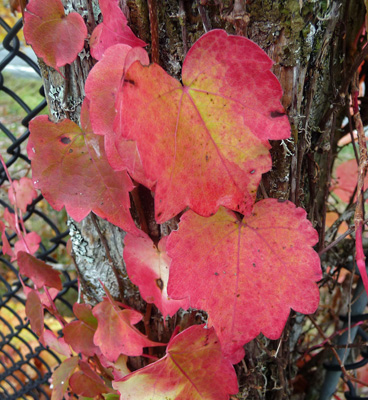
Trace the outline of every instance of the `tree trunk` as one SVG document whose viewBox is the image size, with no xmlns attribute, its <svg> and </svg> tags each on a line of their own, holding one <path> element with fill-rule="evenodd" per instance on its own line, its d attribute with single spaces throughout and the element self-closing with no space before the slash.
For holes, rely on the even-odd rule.
<svg viewBox="0 0 368 400">
<path fill-rule="evenodd" d="M 289 199 L 307 210 L 310 219 L 321 235 L 320 246 L 324 243 L 326 204 L 330 178 L 338 140 L 341 136 L 341 115 L 350 77 L 348 73 L 354 52 L 354 40 L 363 23 L 365 12 L 363 1 L 336 0 L 328 1 L 284 0 L 186 0 L 134 0 L 122 0 L 121 5 L 134 32 L 150 45 L 149 50 L 153 58 L 172 76 L 180 78 L 181 66 L 187 52 L 193 43 L 208 30 L 218 28 L 224 29 L 229 33 L 248 37 L 264 49 L 275 62 L 273 70 L 280 81 L 284 91 L 282 103 L 289 117 L 292 129 L 292 137 L 285 141 L 272 143 L 273 169 L 263 177 L 259 197 L 271 197 Z M 124 301 L 144 313 L 147 306 L 127 277 L 122 256 L 124 233 L 118 228 L 90 214 L 81 224 L 68 219 L 73 251 L 85 298 L 93 304 L 102 300 L 103 292 L 99 280 L 104 282 L 114 297 Z M 292 399 L 312 398 L 320 383 L 311 375 L 310 396 L 298 395 L 291 382 L 296 373 L 295 362 L 298 356 L 296 346 L 303 329 L 305 317 L 292 313 L 281 340 L 273 341 L 261 337 L 246 345 L 245 361 L 236 366 L 240 390 L 239 399 L 286 399 L 293 395 Z M 94 63 L 87 42 L 84 50 L 73 64 L 64 68 L 65 81 L 60 75 L 43 64 L 42 69 L 51 120 L 57 121 L 67 117 L 78 122 L 81 104 L 84 97 L 84 82 Z M 143 210 L 151 236 L 158 238 L 176 227 L 177 220 L 158 226 L 153 219 L 153 200 L 148 190 L 138 186 L 133 196 Z M 85 19 L 89 32 L 102 20 L 96 0 L 63 0 L 66 10 L 79 12 Z M 177 320 L 171 320 L 166 328 L 157 310 L 153 309 L 150 321 L 150 339 L 155 340 L 167 340 Z M 184 327 L 196 313 L 182 313 L 181 323 Z"/>
</svg>

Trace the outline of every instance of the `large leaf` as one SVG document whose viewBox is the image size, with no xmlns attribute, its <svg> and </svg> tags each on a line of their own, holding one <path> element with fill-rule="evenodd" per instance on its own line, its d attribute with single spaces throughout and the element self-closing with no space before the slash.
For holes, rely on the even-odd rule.
<svg viewBox="0 0 368 400">
<path fill-rule="evenodd" d="M 127 272 L 131 281 L 138 286 L 142 296 L 147 303 L 154 303 L 161 312 L 164 317 L 168 315 L 172 316 L 181 308 L 186 309 L 188 306 L 188 300 L 174 300 L 169 298 L 167 294 L 167 284 L 169 276 L 169 271 L 170 259 L 166 252 L 166 247 L 167 237 L 162 238 L 157 247 L 148 236 L 140 237 L 136 237 L 130 234 L 126 234 L 124 241 L 125 246 L 123 254 Z"/>
<path fill-rule="evenodd" d="M 256 203 L 251 215 L 245 217 L 242 221 L 231 211 L 222 208 L 211 218 L 202 218 L 190 210 L 182 216 L 178 231 L 170 235 L 167 246 L 168 253 L 172 259 L 168 288 L 169 295 L 173 298 L 189 297 L 190 306 L 208 311 L 209 315 L 209 326 L 214 326 L 222 344 L 225 353 L 236 364 L 244 355 L 242 346 L 254 338 L 261 332 L 270 339 L 279 339 L 291 309 L 306 314 L 315 312 L 319 301 L 319 292 L 316 283 L 322 277 L 319 257 L 312 247 L 318 241 L 318 235 L 306 217 L 306 212 L 289 201 L 282 203 L 273 198 Z"/>
<path fill-rule="evenodd" d="M 33 182 L 30 178 L 24 177 L 18 181 L 14 180 L 9 188 L 8 192 L 8 196 L 11 204 L 16 205 L 21 211 L 25 213 L 28 205 L 32 203 L 33 199 L 37 198 L 37 193 L 34 187 Z"/>
<path fill-rule="evenodd" d="M 138 356 L 142 355 L 144 347 L 163 346 L 164 344 L 151 341 L 137 329 L 133 325 L 141 321 L 142 315 L 136 311 L 128 309 L 122 310 L 105 298 L 103 301 L 93 308 L 93 315 L 98 319 L 98 327 L 94 337 L 94 341 L 95 345 L 99 346 L 104 356 L 111 362 L 115 362 L 121 354 L 132 356 Z"/>
<path fill-rule="evenodd" d="M 37 291 L 32 290 L 28 293 L 27 297 L 25 309 L 26 315 L 30 322 L 32 330 L 39 336 L 43 333 L 44 327 L 44 318 L 43 307 Z"/>
<path fill-rule="evenodd" d="M 25 22 L 24 29 L 24 33 L 27 43 L 31 45 L 38 57 L 42 58 L 47 65 L 51 66 L 60 72 L 59 68 L 74 61 L 79 53 L 84 47 L 84 42 L 87 37 L 87 29 L 83 19 L 79 14 L 75 12 L 65 15 L 64 8 L 61 0 L 31 0 L 28 4 L 24 16 Z"/>
<path fill-rule="evenodd" d="M 132 399 L 137 400 L 147 400 L 151 399 L 160 400 L 228 400 L 230 394 L 236 394 L 238 390 L 236 374 L 230 362 L 224 359 L 218 339 L 213 328 L 207 330 L 201 325 L 192 326 L 176 336 L 168 344 L 166 357 L 125 377 L 113 385 L 121 394 L 120 400 Z"/>
<path fill-rule="evenodd" d="M 126 71 L 123 92 L 123 106 L 118 111 L 117 137 L 135 140 L 147 177 L 157 183 L 155 194 L 155 213 L 157 222 L 161 223 L 171 218 L 188 206 L 201 215 L 209 216 L 215 213 L 220 205 L 245 213 L 250 212 L 262 174 L 271 168 L 268 139 L 282 139 L 290 136 L 290 127 L 280 102 L 282 92 L 280 84 L 270 70 L 273 62 L 257 45 L 244 37 L 228 36 L 225 31 L 214 30 L 201 37 L 188 53 L 183 66 L 182 84 L 170 76 L 156 64 L 146 67 L 136 62 Z"/>
<path fill-rule="evenodd" d="M 119 43 L 128 45 L 132 47 L 142 47 L 146 46 L 146 43 L 140 39 L 136 37 L 127 24 L 127 20 L 119 5 L 119 0 L 99 0 L 99 4 L 103 17 L 103 22 L 97 26 L 91 34 L 90 45 L 92 55 L 95 59 L 100 60 L 107 48 Z"/>
<path fill-rule="evenodd" d="M 62 289 L 62 283 L 60 277 L 60 272 L 54 270 L 51 266 L 29 254 L 23 251 L 18 252 L 17 260 L 18 264 L 20 273 L 26 276 L 32 280 L 34 284 L 37 288 L 41 288 L 45 285 L 60 290 Z"/>
<path fill-rule="evenodd" d="M 92 134 L 88 118 L 88 102 L 85 101 L 82 110 L 81 122 L 83 130 L 70 120 L 66 119 L 57 124 L 49 121 L 47 116 L 39 116 L 30 122 L 30 129 L 31 133 L 27 148 L 29 156 L 32 161 L 32 171 L 36 187 L 41 190 L 43 195 L 54 209 L 59 210 L 65 207 L 69 215 L 79 222 L 92 211 L 99 216 L 127 231 L 139 233 L 129 211 L 130 204 L 129 193 L 133 188 L 133 183 L 125 171 L 115 172 L 107 162 L 103 144 L 103 137 Z"/>
</svg>

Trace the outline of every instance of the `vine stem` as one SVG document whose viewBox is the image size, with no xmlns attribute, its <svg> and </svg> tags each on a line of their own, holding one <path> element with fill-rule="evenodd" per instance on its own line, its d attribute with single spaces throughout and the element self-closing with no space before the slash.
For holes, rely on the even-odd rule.
<svg viewBox="0 0 368 400">
<path fill-rule="evenodd" d="M 158 64 L 159 64 L 159 41 L 158 26 L 157 5 L 157 1 L 155 0 L 148 0 L 148 5 L 150 25 L 151 37 L 151 47 L 152 61 Z"/>
<path fill-rule="evenodd" d="M 357 194 L 357 202 L 354 217 L 354 221 L 356 236 L 356 262 L 366 291 L 368 294 L 368 279 L 365 262 L 365 257 L 363 247 L 363 239 L 362 241 L 364 223 L 363 219 L 364 211 L 364 200 L 363 196 L 364 188 L 364 178 L 367 171 L 368 165 L 367 147 L 363 124 L 361 118 L 358 105 L 358 97 L 359 93 L 358 82 L 358 76 L 356 75 L 353 86 L 352 96 L 355 126 L 358 134 L 358 142 L 360 155 L 359 160 Z"/>
<path fill-rule="evenodd" d="M 336 350 L 332 345 L 330 338 L 326 337 L 326 336 L 323 331 L 317 323 L 315 319 L 310 315 L 307 315 L 307 316 L 319 333 L 333 353 L 340 367 L 345 380 L 349 380 L 356 383 L 360 384 L 365 387 L 368 387 L 368 383 L 362 381 L 350 375 L 345 368 L 341 359 L 338 354 Z"/>
</svg>

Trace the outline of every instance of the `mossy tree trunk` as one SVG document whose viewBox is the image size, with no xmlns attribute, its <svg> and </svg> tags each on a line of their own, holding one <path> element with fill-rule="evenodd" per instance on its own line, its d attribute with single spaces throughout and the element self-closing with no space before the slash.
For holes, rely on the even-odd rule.
<svg viewBox="0 0 368 400">
<path fill-rule="evenodd" d="M 310 219 L 320 233 L 323 246 L 327 194 L 330 177 L 338 139 L 342 136 L 340 130 L 349 76 L 348 72 L 355 52 L 354 41 L 363 22 L 365 11 L 363 1 L 334 0 L 183 0 L 121 0 L 121 7 L 128 17 L 132 30 L 148 44 L 152 58 L 174 77 L 180 78 L 181 66 L 187 51 L 196 40 L 209 29 L 224 28 L 228 33 L 246 36 L 263 48 L 275 62 L 273 70 L 284 88 L 283 105 L 289 117 L 292 129 L 291 139 L 272 143 L 273 168 L 263 179 L 259 195 L 291 200 L 307 210 Z M 81 223 L 69 220 L 74 254 L 85 297 L 91 304 L 100 301 L 103 294 L 98 280 L 102 279 L 115 297 L 146 313 L 146 305 L 126 275 L 122 257 L 124 232 L 99 218 L 89 216 Z M 303 399 L 292 389 L 292 381 L 296 373 L 297 345 L 305 321 L 303 317 L 292 314 L 280 341 L 270 341 L 262 337 L 246 345 L 246 358 L 236 368 L 239 378 L 240 390 L 239 399 L 287 399 L 294 392 L 293 399 Z M 64 69 L 65 81 L 58 73 L 42 65 L 43 76 L 52 120 L 58 121 L 66 117 L 78 122 L 81 104 L 84 97 L 84 81 L 95 62 L 90 55 L 87 41 L 85 49 L 74 63 Z M 153 200 L 149 191 L 139 186 L 134 196 L 141 202 L 151 237 L 158 238 L 176 227 L 176 219 L 158 227 L 153 218 Z M 164 327 L 158 312 L 153 308 L 149 321 L 151 340 L 167 340 L 178 320 L 183 327 L 194 322 L 197 313 L 185 313 Z M 63 0 L 66 10 L 79 12 L 85 19 L 90 33 L 101 20 L 97 0 Z M 320 384 L 311 375 L 311 394 Z"/>
</svg>

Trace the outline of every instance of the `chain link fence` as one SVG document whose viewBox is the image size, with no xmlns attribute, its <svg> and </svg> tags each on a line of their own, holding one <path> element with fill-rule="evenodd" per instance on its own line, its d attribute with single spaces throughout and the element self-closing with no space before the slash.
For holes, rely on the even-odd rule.
<svg viewBox="0 0 368 400">
<path fill-rule="evenodd" d="M 37 337 L 31 330 L 25 315 L 25 298 L 16 267 L 0 251 L 0 394 L 0 399 L 14 400 L 19 399 L 49 399 L 51 395 L 49 380 L 53 370 L 60 362 L 58 355 L 40 344 Z M 43 111 L 46 105 L 43 92 L 42 82 L 39 78 L 40 103 L 35 107 L 30 106 L 25 99 L 21 98 L 12 85 L 19 87 L 19 80 L 11 71 L 17 60 L 22 60 L 22 69 L 32 73 L 35 77 L 41 77 L 38 66 L 22 49 L 22 44 L 17 35 L 22 31 L 22 23 L 20 19 L 12 28 L 0 17 L 0 28 L 3 38 L 0 56 L 0 107 L 2 103 L 14 105 L 18 111 L 16 118 L 6 116 L 4 109 L 0 108 L 0 147 L 2 155 L 12 178 L 18 179 L 28 173 L 30 163 L 25 148 L 29 134 L 28 125 L 31 119 Z M 60 249 L 65 248 L 68 235 L 64 222 L 60 220 L 60 215 L 52 211 L 40 195 L 28 207 L 24 218 L 26 229 L 37 231 L 43 239 L 36 257 L 50 263 L 58 263 L 54 256 L 61 254 Z M 61 266 L 63 277 L 63 289 L 56 297 L 55 304 L 72 317 L 71 308 L 77 294 L 77 280 Z M 14 211 L 3 191 L 0 197 L 0 214 L 7 208 L 10 212 Z M 8 184 L 6 173 L 0 165 L 0 185 L 4 187 Z M 9 242 L 14 246 L 16 234 L 8 235 Z M 46 325 L 55 323 L 51 317 L 46 315 L 45 319 Z M 13 123 L 17 119 L 19 123 Z"/>
</svg>

